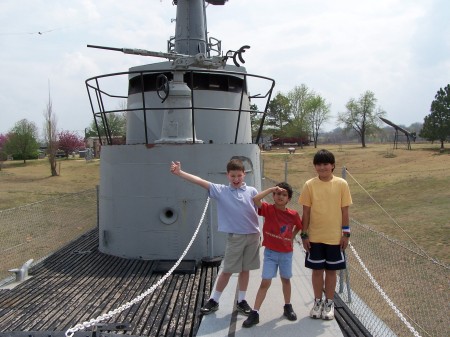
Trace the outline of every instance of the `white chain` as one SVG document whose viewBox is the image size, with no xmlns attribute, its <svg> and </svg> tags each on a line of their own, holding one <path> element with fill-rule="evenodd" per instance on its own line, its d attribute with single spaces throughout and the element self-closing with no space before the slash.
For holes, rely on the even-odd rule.
<svg viewBox="0 0 450 337">
<path fill-rule="evenodd" d="M 187 253 L 194 241 L 196 237 L 203 222 L 209 202 L 209 197 L 208 197 L 205 205 L 204 210 L 198 225 L 195 231 L 191 240 L 184 251 L 180 257 L 174 265 L 157 283 L 135 298 L 129 302 L 94 319 L 78 324 L 73 327 L 68 329 L 65 333 L 65 337 L 73 337 L 74 333 L 77 331 L 88 328 L 96 324 L 111 318 L 116 315 L 142 300 L 147 296 L 153 293 L 157 287 L 161 285 L 173 272 L 178 266 L 181 262 L 184 257 Z"/>
<path fill-rule="evenodd" d="M 391 308 L 397 315 L 401 320 L 413 334 L 416 337 L 421 337 L 420 335 L 414 328 L 406 319 L 400 311 L 384 291 L 372 275 L 358 254 L 355 249 L 351 244 L 349 241 L 349 245 L 356 258 L 360 264 L 363 269 L 364 270 L 375 287 Z"/>
</svg>

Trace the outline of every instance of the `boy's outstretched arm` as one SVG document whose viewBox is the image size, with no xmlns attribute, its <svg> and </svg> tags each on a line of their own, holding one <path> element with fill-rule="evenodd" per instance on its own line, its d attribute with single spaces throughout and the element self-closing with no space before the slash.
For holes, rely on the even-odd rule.
<svg viewBox="0 0 450 337">
<path fill-rule="evenodd" d="M 199 177 L 183 171 L 181 169 L 181 163 L 178 161 L 174 162 L 172 161 L 170 168 L 171 173 L 180 177 L 188 181 L 198 185 L 208 190 L 209 190 L 209 188 L 210 182 L 203 179 Z"/>
<path fill-rule="evenodd" d="M 261 207 L 262 203 L 262 199 L 271 193 L 284 190 L 284 189 L 277 186 L 275 186 L 270 188 L 269 188 L 259 193 L 253 197 L 254 204 L 259 208 Z"/>
</svg>

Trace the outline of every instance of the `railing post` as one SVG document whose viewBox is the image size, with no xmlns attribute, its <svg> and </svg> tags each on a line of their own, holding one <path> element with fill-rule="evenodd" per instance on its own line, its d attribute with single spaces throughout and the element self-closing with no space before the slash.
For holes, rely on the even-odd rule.
<svg viewBox="0 0 450 337">
<path fill-rule="evenodd" d="M 284 181 L 287 182 L 288 180 L 288 162 L 289 161 L 285 160 L 285 176 Z"/>
<path fill-rule="evenodd" d="M 348 303 L 351 303 L 351 295 L 350 282 L 348 268 L 347 266 L 346 269 L 341 269 L 339 273 L 339 293 L 343 293 L 344 281 L 344 273 L 345 275 L 347 289 Z M 342 178 L 346 180 L 346 168 L 345 165 L 342 169 Z M 347 258 L 345 252 L 344 253 L 344 257 L 346 261 L 346 265 L 347 263 Z"/>
<path fill-rule="evenodd" d="M 97 219 L 97 228 L 99 228 L 99 223 L 100 219 L 99 212 L 100 207 L 99 198 L 100 189 L 99 187 L 101 186 L 97 185 L 96 186 L 96 203 Z"/>
<path fill-rule="evenodd" d="M 264 164 L 265 160 L 263 159 L 261 163 L 261 177 L 264 178 L 265 178 L 264 171 Z"/>
</svg>

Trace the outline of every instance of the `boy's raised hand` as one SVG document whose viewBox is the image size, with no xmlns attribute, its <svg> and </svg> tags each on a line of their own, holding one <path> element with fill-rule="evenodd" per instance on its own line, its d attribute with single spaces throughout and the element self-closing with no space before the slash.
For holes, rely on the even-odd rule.
<svg viewBox="0 0 450 337">
<path fill-rule="evenodd" d="M 286 191 L 285 189 L 278 186 L 275 186 L 273 190 L 273 193 L 283 192 Z"/>
<path fill-rule="evenodd" d="M 181 163 L 178 161 L 173 162 L 172 160 L 170 168 L 171 173 L 176 174 L 174 175 L 179 175 L 181 170 Z"/>
</svg>

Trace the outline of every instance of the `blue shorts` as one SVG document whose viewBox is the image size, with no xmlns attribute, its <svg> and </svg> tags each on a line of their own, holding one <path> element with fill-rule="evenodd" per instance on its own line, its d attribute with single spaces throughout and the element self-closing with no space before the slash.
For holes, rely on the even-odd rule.
<svg viewBox="0 0 450 337">
<path fill-rule="evenodd" d="M 278 252 L 265 248 L 264 253 L 264 257 L 262 273 L 262 279 L 271 279 L 276 277 L 278 268 L 279 268 L 281 277 L 289 280 L 292 276 L 292 260 L 293 252 Z"/>
<path fill-rule="evenodd" d="M 310 253 L 306 252 L 305 263 L 305 267 L 316 270 L 335 270 L 346 269 L 345 253 L 341 250 L 340 245 L 332 245 L 321 243 L 311 243 Z"/>
</svg>

